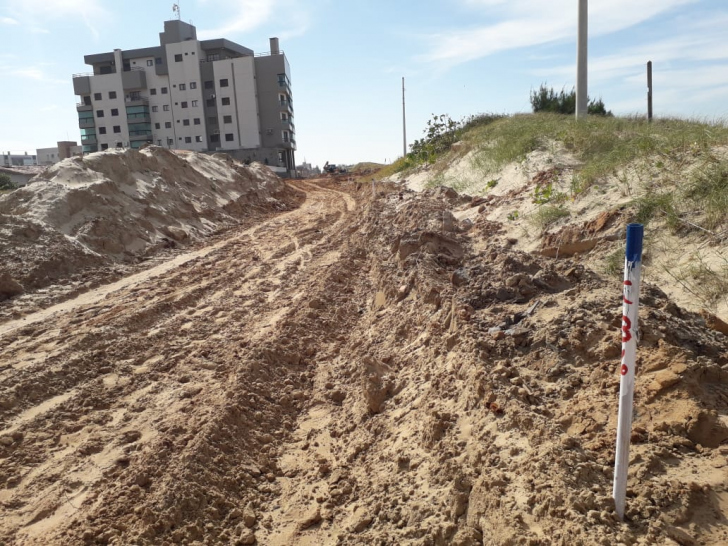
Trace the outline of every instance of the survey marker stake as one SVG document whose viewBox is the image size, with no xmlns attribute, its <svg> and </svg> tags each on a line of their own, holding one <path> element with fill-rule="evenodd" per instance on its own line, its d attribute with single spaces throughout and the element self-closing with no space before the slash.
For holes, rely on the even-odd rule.
<svg viewBox="0 0 728 546">
<path fill-rule="evenodd" d="M 613 491 L 616 512 L 621 521 L 624 518 L 629 458 L 629 447 L 632 423 L 638 325 L 641 264 L 644 228 L 643 224 L 629 224 L 627 228 L 623 294 L 622 345 L 620 371 L 621 375 Z"/>
</svg>

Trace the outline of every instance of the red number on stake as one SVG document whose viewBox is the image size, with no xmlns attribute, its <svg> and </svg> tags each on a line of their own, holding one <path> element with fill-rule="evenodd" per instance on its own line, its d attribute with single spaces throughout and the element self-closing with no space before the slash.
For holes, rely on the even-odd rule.
<svg viewBox="0 0 728 546">
<path fill-rule="evenodd" d="M 631 305 L 634 303 L 628 300 L 627 300 L 626 296 L 623 296 L 623 301 L 629 305 Z M 623 282 L 625 286 L 632 286 L 632 282 L 628 280 L 627 280 Z"/>
<path fill-rule="evenodd" d="M 630 320 L 627 316 L 623 316 L 622 320 L 625 324 L 622 328 L 623 333 L 622 342 L 626 343 L 630 341 L 632 337 L 630 330 L 632 325 Z"/>
</svg>

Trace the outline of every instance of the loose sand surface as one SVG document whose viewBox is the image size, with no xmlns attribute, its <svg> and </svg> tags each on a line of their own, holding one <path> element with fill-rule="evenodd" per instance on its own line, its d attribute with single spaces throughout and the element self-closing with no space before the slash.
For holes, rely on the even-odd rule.
<svg viewBox="0 0 728 546">
<path fill-rule="evenodd" d="M 299 206 L 217 234 L 217 238 L 112 284 L 91 289 L 54 309 L 38 310 L 0 325 L 0 543 L 24 545 L 86 544 L 457 545 L 728 544 L 728 337 L 708 327 L 702 317 L 678 306 L 655 285 L 644 286 L 640 318 L 641 331 L 626 522 L 617 521 L 611 498 L 621 327 L 620 285 L 573 259 L 520 251 L 509 225 L 469 211 L 473 200 L 445 190 L 418 193 L 383 183 L 374 199 L 368 182 L 324 179 L 291 183 L 289 195 L 304 195 Z"/>
</svg>

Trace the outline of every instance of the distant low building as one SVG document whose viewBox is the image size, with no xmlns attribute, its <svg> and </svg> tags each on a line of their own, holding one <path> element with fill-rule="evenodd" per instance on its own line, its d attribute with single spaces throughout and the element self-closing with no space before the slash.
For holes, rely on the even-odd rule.
<svg viewBox="0 0 728 546">
<path fill-rule="evenodd" d="M 30 155 L 26 152 L 25 154 L 12 154 L 8 151 L 7 153 L 3 153 L 1 163 L 0 161 L 0 166 L 10 167 L 17 166 L 29 166 L 37 164 L 37 159 L 36 155 Z"/>
<path fill-rule="evenodd" d="M 318 166 L 314 167 L 309 163 L 305 162 L 304 163 L 296 167 L 297 173 L 299 177 L 304 178 L 311 178 L 315 177 L 320 176 L 321 170 Z"/>
<path fill-rule="evenodd" d="M 17 186 L 26 186 L 30 180 L 38 174 L 43 171 L 43 168 L 38 166 L 15 166 L 13 167 L 0 167 L 0 174 L 7 174 L 10 178 L 11 182 Z"/>
<path fill-rule="evenodd" d="M 82 154 L 82 146 L 80 146 L 74 141 L 59 141 L 56 147 L 52 148 L 36 149 L 37 159 L 37 164 L 44 166 L 52 165 L 64 159 Z"/>
</svg>

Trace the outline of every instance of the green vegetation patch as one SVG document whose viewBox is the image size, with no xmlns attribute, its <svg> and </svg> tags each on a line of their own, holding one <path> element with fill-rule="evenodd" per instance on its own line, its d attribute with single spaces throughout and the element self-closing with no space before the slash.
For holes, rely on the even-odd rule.
<svg viewBox="0 0 728 546">
<path fill-rule="evenodd" d="M 476 127 L 464 135 L 464 139 L 475 151 L 474 165 L 486 173 L 496 172 L 511 162 L 524 160 L 529 153 L 541 149 L 547 150 L 558 142 L 583 163 L 572 186 L 582 192 L 604 177 L 636 160 L 655 155 L 674 160 L 685 154 L 705 153 L 716 145 L 728 144 L 728 126 L 722 123 L 713 124 L 697 121 L 669 119 L 658 119 L 651 123 L 639 118 L 626 118 L 603 116 L 591 116 L 584 120 L 576 121 L 573 116 L 545 113 L 516 115 L 494 121 L 489 124 Z"/>
</svg>

